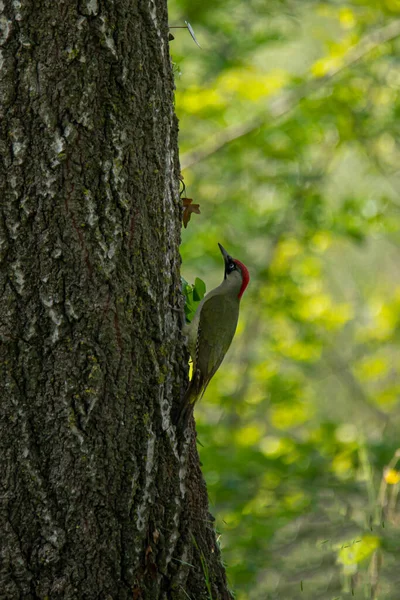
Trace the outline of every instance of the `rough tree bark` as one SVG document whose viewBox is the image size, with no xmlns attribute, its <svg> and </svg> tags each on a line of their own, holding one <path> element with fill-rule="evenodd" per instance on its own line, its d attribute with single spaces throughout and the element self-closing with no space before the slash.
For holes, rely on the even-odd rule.
<svg viewBox="0 0 400 600">
<path fill-rule="evenodd" d="M 215 536 L 193 436 L 178 442 L 170 411 L 178 405 L 187 381 L 187 355 L 181 333 L 180 259 L 179 254 L 181 212 L 178 189 L 177 125 L 173 110 L 173 80 L 169 55 L 166 0 L 0 0 L 0 82 L 1 112 L 0 235 L 1 539 L 0 598 L 5 599 L 205 599 L 230 598 Z"/>
</svg>

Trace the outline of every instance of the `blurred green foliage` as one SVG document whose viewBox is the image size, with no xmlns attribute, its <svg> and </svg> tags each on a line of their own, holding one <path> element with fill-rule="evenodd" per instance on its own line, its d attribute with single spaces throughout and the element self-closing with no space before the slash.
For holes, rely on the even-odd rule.
<svg viewBox="0 0 400 600">
<path fill-rule="evenodd" d="M 361 0 L 347 3 L 279 0 L 169 1 L 170 25 L 191 23 L 202 50 L 197 47 L 186 30 L 175 30 L 171 51 L 176 77 L 176 108 L 180 121 L 180 153 L 187 192 L 201 208 L 182 235 L 183 274 L 191 281 L 199 275 L 210 289 L 224 277 L 217 241 L 248 266 L 252 279 L 242 301 L 240 323 L 232 348 L 196 410 L 201 456 L 230 582 L 238 600 L 366 598 L 391 600 L 400 597 L 400 508 L 397 499 L 399 488 L 400 342 L 400 0 Z"/>
</svg>

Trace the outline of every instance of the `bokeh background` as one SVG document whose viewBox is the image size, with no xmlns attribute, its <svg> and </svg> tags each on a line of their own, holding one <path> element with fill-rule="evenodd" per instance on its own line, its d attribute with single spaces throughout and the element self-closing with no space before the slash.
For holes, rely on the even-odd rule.
<svg viewBox="0 0 400 600">
<path fill-rule="evenodd" d="M 174 28 L 171 49 L 176 79 L 176 110 L 180 120 L 180 151 L 187 196 L 200 205 L 201 215 L 194 215 L 183 234 L 182 273 L 189 282 L 200 276 L 210 289 L 221 282 L 224 270 L 217 241 L 248 266 L 252 281 L 243 298 L 239 328 L 231 350 L 196 410 L 199 449 L 230 583 L 238 600 L 336 600 L 350 598 L 395 600 L 400 597 L 400 508 L 397 500 L 400 478 L 400 428 L 400 0 L 336 2 L 257 0 L 169 0 L 170 25 L 191 24 L 202 49 L 197 48 L 188 31 Z"/>
</svg>

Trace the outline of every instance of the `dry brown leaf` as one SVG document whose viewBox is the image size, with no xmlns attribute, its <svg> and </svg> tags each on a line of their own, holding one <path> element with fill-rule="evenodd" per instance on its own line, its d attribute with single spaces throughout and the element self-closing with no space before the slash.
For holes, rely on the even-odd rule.
<svg viewBox="0 0 400 600">
<path fill-rule="evenodd" d="M 189 198 L 183 198 L 183 205 L 184 209 L 183 214 L 183 224 L 186 229 L 190 220 L 192 213 L 198 214 L 202 214 L 200 212 L 199 204 L 193 204 L 193 199 Z"/>
</svg>

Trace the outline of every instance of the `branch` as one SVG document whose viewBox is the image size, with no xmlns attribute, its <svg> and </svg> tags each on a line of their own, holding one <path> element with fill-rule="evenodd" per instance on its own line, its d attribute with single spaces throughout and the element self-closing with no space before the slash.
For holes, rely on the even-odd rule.
<svg viewBox="0 0 400 600">
<path fill-rule="evenodd" d="M 335 375 L 343 384 L 347 389 L 352 400 L 358 401 L 359 405 L 367 408 L 370 413 L 374 415 L 378 422 L 383 426 L 384 430 L 390 423 L 390 415 L 385 413 L 372 403 L 368 395 L 362 386 L 352 372 L 349 365 L 333 347 L 329 347 L 329 353 L 325 358 L 326 362 L 330 367 L 333 375 Z"/>
<path fill-rule="evenodd" d="M 379 46 L 400 36 L 400 18 L 382 28 L 364 36 L 359 43 L 350 49 L 345 55 L 343 64 L 330 70 L 325 76 L 309 80 L 294 91 L 287 91 L 271 102 L 268 110 L 251 118 L 244 123 L 232 125 L 221 131 L 197 148 L 184 154 L 181 160 L 181 169 L 183 170 L 196 164 L 207 158 L 235 140 L 245 136 L 265 124 L 270 118 L 270 127 L 276 125 L 276 121 L 287 115 L 298 105 L 300 101 L 312 92 L 321 88 L 326 83 L 343 71 L 357 63 L 373 50 Z"/>
</svg>

